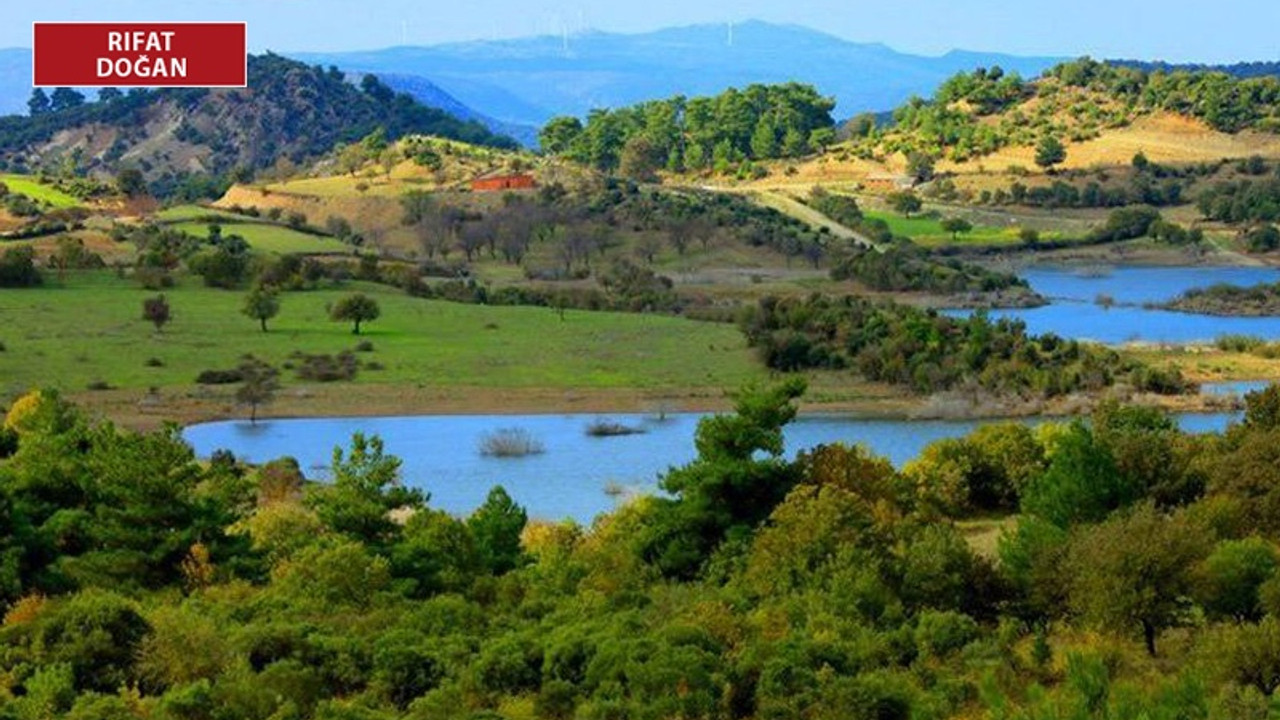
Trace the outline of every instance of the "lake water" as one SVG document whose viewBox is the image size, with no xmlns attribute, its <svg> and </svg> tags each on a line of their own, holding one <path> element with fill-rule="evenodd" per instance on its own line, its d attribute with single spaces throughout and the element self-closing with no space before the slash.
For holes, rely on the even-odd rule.
<svg viewBox="0 0 1280 720">
<path fill-rule="evenodd" d="M 571 517 L 585 524 L 632 493 L 656 491 L 659 474 L 694 459 L 693 436 L 700 414 L 677 414 L 660 421 L 642 415 L 614 415 L 608 419 L 646 429 L 643 434 L 603 438 L 589 437 L 584 430 L 598 415 L 448 416 L 270 420 L 253 425 L 239 420 L 193 425 L 182 433 L 202 458 L 223 447 L 248 461 L 261 462 L 287 455 L 297 458 L 309 478 L 325 479 L 335 446 L 347 446 L 353 432 L 380 435 L 388 452 L 404 459 L 403 482 L 431 492 L 431 506 L 464 515 L 480 504 L 491 487 L 499 483 L 536 518 L 553 519 Z M 939 439 L 964 435 L 986 421 L 922 421 L 862 419 L 837 415 L 802 415 L 786 429 L 787 454 L 828 442 L 862 443 L 899 466 L 917 455 L 925 445 Z M 519 428 L 532 434 L 546 446 L 543 454 L 504 459 L 481 456 L 478 446 L 485 435 L 501 428 Z M 1178 422 L 1190 432 L 1209 432 L 1224 429 L 1232 415 L 1182 415 Z"/>
<path fill-rule="evenodd" d="M 234 420 L 188 427 L 183 434 L 202 457 L 222 447 L 249 461 L 260 462 L 287 455 L 297 458 L 310 478 L 324 479 L 335 446 L 346 446 L 355 431 L 382 436 L 388 451 L 404 459 L 404 482 L 431 492 L 433 506 L 463 515 L 480 504 L 491 487 L 500 483 L 536 517 L 552 519 L 571 517 L 585 523 L 632 493 L 656 491 L 658 477 L 671 467 L 686 463 L 694 457 L 693 436 L 700 415 L 673 415 L 660 422 L 640 415 L 615 415 L 612 420 L 645 428 L 644 434 L 605 438 L 587 437 L 586 427 L 596 415 L 453 416 L 274 420 L 254 425 Z M 1198 268 L 1130 267 L 1093 272 L 1058 268 L 1031 268 L 1022 273 L 1036 290 L 1054 300 L 1050 307 L 996 312 L 1025 319 L 1031 331 L 1115 343 L 1134 340 L 1180 342 L 1211 340 L 1224 333 L 1245 333 L 1280 339 L 1280 318 L 1220 318 L 1124 307 L 1104 308 L 1093 303 L 1098 294 L 1108 295 L 1120 303 L 1145 303 L 1169 299 L 1190 288 L 1224 282 L 1243 285 L 1280 281 L 1280 271 L 1268 268 Z M 788 454 L 826 442 L 862 443 L 899 466 L 934 440 L 967 434 L 981 422 L 874 420 L 831 415 L 802 416 L 785 431 Z M 511 459 L 483 457 L 478 448 L 483 436 L 501 428 L 519 428 L 532 434 L 546 446 L 543 454 Z M 1185 415 L 1178 419 L 1183 428 L 1195 433 L 1222 430 L 1232 415 Z M 1240 395 L 1264 384 L 1247 382 L 1206 385 L 1205 393 Z"/>
<path fill-rule="evenodd" d="M 1280 269 L 1258 267 L 1139 267 L 1091 268 L 1031 267 L 1018 273 L 1038 292 L 1051 300 L 1051 304 L 1038 308 L 991 311 L 992 317 L 1017 317 L 1025 321 L 1030 332 L 1037 334 L 1052 332 L 1064 337 L 1092 340 L 1109 344 L 1138 341 L 1176 343 L 1211 341 L 1224 334 L 1245 334 L 1280 339 L 1280 317 L 1246 318 L 1220 317 L 1144 309 L 1141 304 L 1170 300 L 1189 289 L 1223 283 L 1246 286 L 1280 281 Z M 1104 307 L 1095 302 L 1100 295 L 1109 296 L 1122 306 Z"/>
</svg>

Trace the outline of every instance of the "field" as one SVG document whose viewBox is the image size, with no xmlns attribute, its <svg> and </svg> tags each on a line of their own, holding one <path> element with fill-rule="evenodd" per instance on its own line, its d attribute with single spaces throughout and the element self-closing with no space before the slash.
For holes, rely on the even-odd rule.
<svg viewBox="0 0 1280 720">
<path fill-rule="evenodd" d="M 287 227 L 263 223 L 247 223 L 242 221 L 234 223 L 223 223 L 222 230 L 224 235 L 237 234 L 243 237 L 255 250 L 280 254 L 350 254 L 353 248 L 334 238 L 313 235 L 297 231 Z M 177 222 L 173 227 L 195 236 L 203 238 L 208 236 L 208 224 L 204 222 Z"/>
<path fill-rule="evenodd" d="M 202 220 L 211 217 L 215 217 L 232 222 L 245 222 L 247 217 L 217 208 L 188 204 L 166 208 L 154 214 L 155 219 L 162 222 L 178 222 Z"/>
<path fill-rule="evenodd" d="M 916 216 L 908 218 L 891 212 L 875 211 L 864 211 L 865 216 L 885 221 L 894 235 L 902 235 L 910 238 L 918 244 L 930 247 L 949 245 L 1015 245 L 1021 243 L 1017 227 L 1005 228 L 975 224 L 970 232 L 959 234 L 954 240 L 951 233 L 942 229 L 940 218 L 932 216 Z"/>
<path fill-rule="evenodd" d="M 12 174 L 0 174 L 0 182 L 4 183 L 11 191 L 25 195 L 35 200 L 47 203 L 55 208 L 68 208 L 78 206 L 82 204 L 80 200 L 53 187 L 39 183 L 35 178 L 29 176 Z"/>
<path fill-rule="evenodd" d="M 372 342 L 375 351 L 359 354 L 360 360 L 380 363 L 385 369 L 361 371 L 355 382 L 360 384 L 398 384 L 406 387 L 549 388 L 672 388 L 698 386 L 732 388 L 762 373 L 735 327 L 659 316 L 568 311 L 563 322 L 548 308 L 475 306 L 416 299 L 382 286 L 355 284 L 339 289 L 285 294 L 282 309 L 266 334 L 239 312 L 244 293 L 204 288 L 188 277 L 166 293 L 174 318 L 160 333 L 141 319 L 141 300 L 154 294 L 108 272 L 72 273 L 64 286 L 51 282 L 40 288 L 0 293 L 0 317 L 6 318 L 0 367 L 5 397 L 36 387 L 51 384 L 70 392 L 85 390 L 93 382 L 126 389 L 191 387 L 200 370 L 233 368 L 246 352 L 280 366 L 292 352 L 334 353 L 353 348 L 360 339 Z M 329 321 L 326 307 L 353 290 L 365 291 L 380 302 L 382 317 L 364 326 L 360 338 L 352 335 L 350 324 Z M 286 387 L 299 384 L 286 372 Z M 163 366 L 148 367 L 151 357 Z"/>
</svg>

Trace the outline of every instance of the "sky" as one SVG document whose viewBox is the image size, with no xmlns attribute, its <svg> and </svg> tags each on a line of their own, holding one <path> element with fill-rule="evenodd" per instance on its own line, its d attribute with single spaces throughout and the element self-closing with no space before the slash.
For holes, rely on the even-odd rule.
<svg viewBox="0 0 1280 720">
<path fill-rule="evenodd" d="M 856 42 L 880 42 L 903 52 L 930 55 L 961 49 L 1029 55 L 1080 56 L 1216 63 L 1250 60 L 1280 60 L 1280 3 L 1275 0 L 1072 0 L 1047 2 L 994 0 L 567 0 L 236 0 L 43 0 L 37 2 L 2 0 L 0 10 L 0 47 L 30 47 L 30 22 L 42 20 L 247 20 L 250 51 L 338 51 L 561 33 L 585 28 L 628 33 L 699 23 L 723 23 L 753 19 L 804 25 Z"/>
</svg>

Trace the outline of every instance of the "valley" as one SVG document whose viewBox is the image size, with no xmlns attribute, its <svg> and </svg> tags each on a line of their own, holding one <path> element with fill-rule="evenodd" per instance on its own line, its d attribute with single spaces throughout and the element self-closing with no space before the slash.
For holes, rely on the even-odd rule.
<svg viewBox="0 0 1280 720">
<path fill-rule="evenodd" d="M 923 57 L 796 26 L 752 21 L 625 34 L 567 31 L 554 36 L 381 49 L 250 55 L 248 88 L 30 92 L 28 115 L 0 116 L 0 720 L 1088 720 L 1263 720 L 1276 715 L 1280 640 L 1280 78 L 1269 63 L 1198 67 L 962 52 Z M 0 110 L 6 98 L 8 57 L 0 50 Z M 306 33 L 332 20 L 297 16 Z"/>
</svg>

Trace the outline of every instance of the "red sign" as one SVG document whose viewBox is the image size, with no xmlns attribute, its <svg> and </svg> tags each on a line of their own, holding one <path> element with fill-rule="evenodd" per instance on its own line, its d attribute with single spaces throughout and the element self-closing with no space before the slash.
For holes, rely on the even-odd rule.
<svg viewBox="0 0 1280 720">
<path fill-rule="evenodd" d="M 94 87 L 244 87 L 247 83 L 247 57 L 246 24 L 242 22 L 88 22 L 36 22 L 33 28 L 33 85 L 39 87 L 65 86 Z"/>
</svg>

